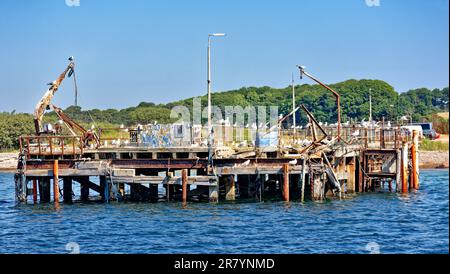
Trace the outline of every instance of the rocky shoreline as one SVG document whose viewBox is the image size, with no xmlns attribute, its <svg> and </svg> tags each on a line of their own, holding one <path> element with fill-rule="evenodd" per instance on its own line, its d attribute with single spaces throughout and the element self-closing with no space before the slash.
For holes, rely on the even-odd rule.
<svg viewBox="0 0 450 274">
<path fill-rule="evenodd" d="M 420 159 L 419 167 L 423 169 L 428 169 L 449 168 L 449 151 L 442 152 L 440 151 L 419 151 L 419 161 Z"/>
<path fill-rule="evenodd" d="M 18 153 L 0 153 L 0 172 L 7 172 L 14 171 L 17 169 Z"/>
<path fill-rule="evenodd" d="M 442 152 L 436 151 L 420 151 L 420 168 L 427 169 L 449 168 L 449 151 Z M 16 170 L 17 166 L 18 153 L 0 153 L 0 172 L 11 172 Z"/>
</svg>

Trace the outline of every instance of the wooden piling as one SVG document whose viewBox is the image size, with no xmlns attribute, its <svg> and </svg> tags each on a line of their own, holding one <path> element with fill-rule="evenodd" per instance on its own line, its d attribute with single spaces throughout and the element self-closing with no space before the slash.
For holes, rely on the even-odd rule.
<svg viewBox="0 0 450 274">
<path fill-rule="evenodd" d="M 284 164 L 283 167 L 283 183 L 284 181 L 283 188 L 283 200 L 285 201 L 289 201 L 289 164 Z"/>
<path fill-rule="evenodd" d="M 72 178 L 68 177 L 63 177 L 63 201 L 66 203 L 71 203 L 72 201 Z"/>
<path fill-rule="evenodd" d="M 356 179 L 355 172 L 355 158 L 354 156 L 351 160 L 351 161 L 346 167 L 348 175 L 347 184 L 347 192 L 350 193 L 354 193 L 355 191 L 355 183 Z"/>
<path fill-rule="evenodd" d="M 225 188 L 226 193 L 225 196 L 225 200 L 235 200 L 235 192 L 236 194 L 235 188 L 235 184 L 234 175 L 230 175 L 226 181 Z"/>
<path fill-rule="evenodd" d="M 59 165 L 58 160 L 54 160 L 53 169 L 53 185 L 54 201 L 55 203 L 59 203 Z"/>
<path fill-rule="evenodd" d="M 81 177 L 80 180 L 80 199 L 83 201 L 88 201 L 89 199 L 89 188 L 88 184 L 89 180 L 89 177 Z"/>
<path fill-rule="evenodd" d="M 102 199 L 102 201 L 107 202 L 109 201 L 110 197 L 110 186 L 107 180 L 106 176 L 100 176 L 100 187 L 102 192 L 100 195 Z"/>
<path fill-rule="evenodd" d="M 37 180 L 35 179 L 33 179 L 33 202 L 36 203 L 37 203 Z"/>
<path fill-rule="evenodd" d="M 157 202 L 159 197 L 158 196 L 158 184 L 150 184 L 149 187 L 149 191 L 150 201 L 153 202 Z M 120 188 L 120 183 L 119 185 L 119 190 Z M 125 194 L 121 195 L 124 196 L 124 195 Z M 123 192 L 124 194 L 124 189 Z"/>
<path fill-rule="evenodd" d="M 360 156 L 358 160 L 358 191 L 360 192 L 364 192 L 364 185 L 365 177 L 363 171 L 365 164 L 364 165 L 364 160 L 365 156 L 364 155 L 364 151 L 361 151 Z"/>
<path fill-rule="evenodd" d="M 418 151 L 418 132 L 415 130 L 413 130 L 413 135 L 412 133 L 413 138 L 413 142 L 411 147 L 412 167 L 411 174 L 412 172 L 411 180 L 412 178 L 412 188 L 414 189 L 418 189 L 419 185 L 419 170 Z"/>
<path fill-rule="evenodd" d="M 401 173 L 401 182 L 402 180 L 401 189 L 404 194 L 405 193 L 408 191 L 408 143 L 403 141 L 402 148 Z"/>
<path fill-rule="evenodd" d="M 213 203 L 217 203 L 219 199 L 219 186 L 218 182 L 214 182 L 216 183 L 209 186 L 209 202 Z"/>
<path fill-rule="evenodd" d="M 39 186 L 40 202 L 45 203 L 51 202 L 50 201 L 50 178 L 48 177 L 43 177 L 39 182 Z"/>
<path fill-rule="evenodd" d="M 182 202 L 185 206 L 187 202 L 187 183 L 188 179 L 187 175 L 187 171 L 188 170 L 184 169 L 182 171 Z"/>
<path fill-rule="evenodd" d="M 304 158 L 302 163 L 302 167 L 301 182 L 301 202 L 304 202 L 305 187 L 306 173 L 306 158 Z"/>
</svg>

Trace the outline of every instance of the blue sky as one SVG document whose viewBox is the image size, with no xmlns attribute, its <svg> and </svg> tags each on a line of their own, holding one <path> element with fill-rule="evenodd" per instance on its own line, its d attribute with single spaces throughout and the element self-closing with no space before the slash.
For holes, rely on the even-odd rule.
<svg viewBox="0 0 450 274">
<path fill-rule="evenodd" d="M 449 5 L 447 0 L 380 0 L 379 7 L 368 7 L 365 0 L 294 0 L 290 1 L 240 0 L 185 1 L 181 0 L 149 1 L 80 0 L 80 7 L 68 7 L 65 0 L 1 0 L 0 7 L 0 111 L 32 112 L 46 88 L 46 83 L 56 78 L 66 65 L 67 56 L 73 55 L 76 59 L 78 88 L 80 93 L 79 104 L 84 108 L 122 108 L 136 105 L 142 101 L 164 103 L 206 93 L 206 50 L 208 33 L 225 32 L 228 36 L 213 40 L 212 55 L 213 91 L 236 89 L 245 86 L 261 86 L 284 87 L 289 85 L 296 64 L 306 65 L 309 72 L 329 84 L 349 79 L 383 79 L 400 92 L 419 87 L 436 88 L 448 87 L 449 63 Z M 73 104 L 73 86 L 71 80 L 64 82 L 54 99 L 54 103 L 63 108 Z M 311 83 L 306 79 L 300 80 L 296 76 L 296 83 Z"/>
</svg>

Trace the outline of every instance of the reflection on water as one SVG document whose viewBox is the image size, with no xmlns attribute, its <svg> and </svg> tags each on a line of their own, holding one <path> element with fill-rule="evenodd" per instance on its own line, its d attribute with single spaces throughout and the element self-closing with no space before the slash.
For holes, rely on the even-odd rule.
<svg viewBox="0 0 450 274">
<path fill-rule="evenodd" d="M 421 190 L 405 195 L 390 193 L 362 194 L 349 199 L 320 202 L 292 203 L 279 202 L 227 203 L 212 204 L 204 203 L 188 203 L 185 207 L 180 203 L 125 203 L 60 205 L 57 210 L 54 205 L 14 205 L 13 174 L 0 174 L 0 253 L 67 253 L 77 251 L 84 253 L 370 253 L 376 250 L 382 253 L 449 253 L 449 236 L 448 223 L 449 217 L 448 170 L 422 170 L 421 175 Z"/>
</svg>

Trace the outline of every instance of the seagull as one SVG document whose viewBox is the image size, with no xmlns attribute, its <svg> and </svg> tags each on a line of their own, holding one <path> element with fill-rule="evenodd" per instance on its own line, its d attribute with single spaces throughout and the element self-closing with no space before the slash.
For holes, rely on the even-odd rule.
<svg viewBox="0 0 450 274">
<path fill-rule="evenodd" d="M 243 163 L 239 165 L 242 167 L 244 167 L 249 165 L 250 164 L 250 160 L 248 160 Z"/>
<path fill-rule="evenodd" d="M 245 140 L 241 142 L 238 146 L 240 147 L 247 146 L 247 141 Z"/>
<path fill-rule="evenodd" d="M 360 132 L 361 131 L 357 130 L 355 132 L 350 135 L 354 137 L 359 136 Z"/>
<path fill-rule="evenodd" d="M 290 163 L 288 164 L 292 165 L 296 165 L 297 163 L 297 159 L 295 159 L 288 162 Z"/>
</svg>

